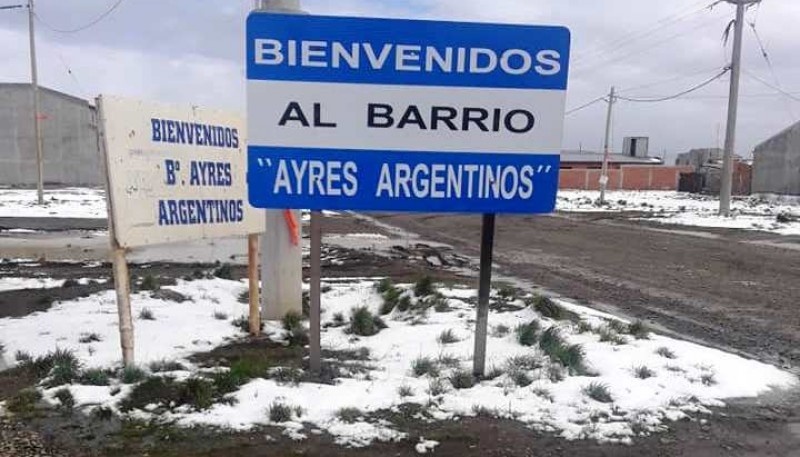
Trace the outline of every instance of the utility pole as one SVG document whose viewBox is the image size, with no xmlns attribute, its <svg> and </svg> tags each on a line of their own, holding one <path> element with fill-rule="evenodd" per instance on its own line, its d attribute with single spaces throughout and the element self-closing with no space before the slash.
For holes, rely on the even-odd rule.
<svg viewBox="0 0 800 457">
<path fill-rule="evenodd" d="M 732 57 L 728 113 L 723 164 L 719 214 L 726 217 L 730 216 L 733 176 L 733 158 L 735 150 L 736 130 L 737 124 L 739 91 L 741 68 L 741 59 L 745 12 L 748 5 L 758 3 L 762 0 L 725 0 L 737 6 Z"/>
<path fill-rule="evenodd" d="M 605 203 L 605 196 L 609 180 L 608 173 L 609 173 L 610 145 L 611 130 L 613 109 L 613 105 L 615 101 L 615 87 L 612 86 L 609 96 L 608 105 L 606 124 L 604 146 L 604 153 L 601 176 L 600 179 L 600 188 L 601 190 L 599 202 L 601 205 Z"/>
<path fill-rule="evenodd" d="M 29 33 L 30 47 L 31 75 L 33 106 L 34 130 L 37 158 L 37 186 L 38 204 L 43 206 L 44 202 L 43 192 L 44 188 L 43 151 L 40 117 L 40 102 L 38 82 L 38 73 L 35 41 L 34 0 L 29 0 L 28 6 L 29 12 Z"/>
<path fill-rule="evenodd" d="M 266 227 L 261 242 L 261 317 L 266 320 L 281 320 L 288 312 L 302 313 L 302 244 L 300 234 L 301 213 L 297 210 L 286 211 L 276 210 L 265 210 Z M 254 3 L 256 12 L 291 14 L 306 14 L 301 9 L 299 0 L 258 0 Z M 287 218 L 291 218 L 296 224 L 288 222 Z"/>
</svg>

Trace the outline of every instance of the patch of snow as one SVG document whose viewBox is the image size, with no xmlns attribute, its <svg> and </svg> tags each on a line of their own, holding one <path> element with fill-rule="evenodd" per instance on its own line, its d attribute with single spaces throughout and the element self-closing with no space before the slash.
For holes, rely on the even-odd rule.
<svg viewBox="0 0 800 457">
<path fill-rule="evenodd" d="M 102 219 L 107 217 L 107 211 L 104 191 L 100 189 L 84 188 L 67 188 L 63 189 L 45 189 L 45 203 L 42 207 L 38 205 L 36 189 L 0 189 L 0 217 L 43 217 L 66 218 L 93 218 Z"/>
<path fill-rule="evenodd" d="M 29 278 L 5 277 L 0 279 L 0 292 L 14 290 L 39 289 L 45 289 L 61 287 L 65 280 L 58 280 L 50 278 Z"/>
<path fill-rule="evenodd" d="M 466 389 L 455 389 L 448 380 L 457 370 L 470 371 L 474 340 L 474 307 L 461 299 L 477 296 L 472 289 L 442 289 L 452 310 L 438 314 L 432 309 L 423 314 L 394 311 L 384 318 L 389 327 L 372 337 L 356 337 L 333 325 L 337 312 L 348 317 L 353 307 L 364 306 L 377 313 L 383 301 L 370 280 L 354 282 L 325 281 L 332 289 L 323 296 L 322 339 L 324 349 L 354 351 L 369 348 L 371 363 L 368 374 L 338 380 L 335 385 L 304 383 L 289 386 L 269 379 L 254 379 L 234 393 L 237 404 L 217 404 L 205 411 L 178 410 L 160 417 L 184 426 L 205 425 L 245 431 L 262 425 L 280 426 L 291 439 L 303 439 L 315 429 L 332 434 L 341 446 L 360 447 L 376 441 L 397 441 L 408 437 L 387 421 L 363 420 L 347 424 L 336 417 L 341 408 L 357 408 L 366 415 L 395 408 L 402 403 L 415 403 L 427 408 L 427 416 L 443 420 L 476 415 L 478 411 L 490 411 L 496 416 L 516 420 L 538 430 L 558 433 L 565 438 L 629 443 L 639 431 L 662 431 L 664 424 L 724 403 L 725 399 L 756 396 L 775 388 L 796 386 L 796 377 L 771 366 L 699 345 L 657 335 L 641 341 L 624 335 L 625 345 L 602 342 L 596 332 L 581 333 L 574 323 L 550 321 L 527 308 L 505 313 L 490 312 L 490 331 L 502 326 L 511 329 L 536 319 L 544 329 L 556 325 L 567 342 L 583 346 L 588 364 L 595 376 L 551 377 L 548 360 L 538 348 L 519 345 L 513 332 L 489 332 L 486 367 L 503 369 L 506 373 Z M 156 360 L 183 358 L 194 352 L 206 351 L 241 333 L 228 322 L 214 319 L 213 311 L 223 311 L 234 317 L 247 313 L 247 305 L 237 303 L 237 295 L 246 288 L 241 282 L 216 279 L 179 283 L 170 288 L 192 298 L 183 304 L 152 299 L 146 294 L 133 295 L 134 316 L 145 306 L 153 310 L 156 321 L 135 321 L 137 359 L 141 364 Z M 19 349 L 38 356 L 59 347 L 74 349 L 85 366 L 111 366 L 119 360 L 116 308 L 112 291 L 57 305 L 49 311 L 17 319 L 0 319 L 0 338 L 10 354 Z M 410 367 L 419 356 L 437 360 L 444 356 L 455 359 L 457 367 L 443 367 L 440 380 L 414 376 Z M 71 386 L 80 405 L 101 403 L 112 407 L 122 396 L 111 397 L 111 387 L 89 388 Z M 535 357 L 543 367 L 526 369 L 531 385 L 517 386 L 507 368 L 511 357 Z M 293 422 L 270 424 L 268 410 L 276 401 L 303 411 Z M 597 329 L 613 317 L 564 302 L 583 322 Z M 583 390 L 593 382 L 605 385 L 615 401 L 603 404 L 588 397 Z M 103 342 L 86 345 L 78 343 L 81 332 L 98 332 Z M 277 339 L 285 335 L 277 322 L 267 322 L 265 333 Z M 459 340 L 451 344 L 440 344 L 438 336 L 449 329 Z M 639 380 L 633 370 L 646 365 L 654 376 Z M 676 356 L 670 360 L 656 353 L 665 347 Z M 421 440 L 426 453 L 433 450 L 435 443 Z M 444 386 L 441 394 L 430 392 L 437 382 Z M 399 388 L 410 389 L 410 397 L 400 398 Z M 137 417 L 148 418 L 152 413 L 136 410 Z M 400 286 L 408 295 L 412 286 Z"/>
<path fill-rule="evenodd" d="M 417 453 L 421 454 L 425 454 L 429 452 L 433 452 L 433 451 L 440 443 L 437 441 L 429 440 L 425 440 L 424 437 L 420 437 L 420 441 L 416 444 L 415 449 Z"/>
<path fill-rule="evenodd" d="M 784 235 L 800 235 L 800 201 L 770 199 L 756 196 L 746 197 L 735 197 L 732 202 L 732 217 L 722 217 L 718 215 L 719 201 L 717 197 L 703 195 L 664 191 L 611 191 L 606 194 L 607 205 L 599 206 L 595 204 L 600 192 L 569 190 L 559 191 L 557 209 L 564 212 L 629 212 L 646 213 L 651 220 L 664 224 L 763 231 Z M 778 223 L 779 214 L 785 214 L 799 219 L 793 222 Z"/>
</svg>

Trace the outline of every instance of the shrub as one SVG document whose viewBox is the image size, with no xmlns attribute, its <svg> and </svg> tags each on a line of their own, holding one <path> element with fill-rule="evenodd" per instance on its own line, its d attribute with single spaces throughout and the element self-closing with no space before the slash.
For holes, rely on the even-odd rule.
<svg viewBox="0 0 800 457">
<path fill-rule="evenodd" d="M 440 367 L 455 368 L 459 368 L 461 365 L 461 361 L 457 357 L 447 354 L 442 353 L 437 359 L 437 362 Z"/>
<path fill-rule="evenodd" d="M 15 360 L 20 363 L 29 362 L 33 359 L 32 358 L 30 354 L 26 352 L 19 350 L 15 353 Z"/>
<path fill-rule="evenodd" d="M 533 383 L 533 380 L 527 372 L 521 369 L 516 368 L 509 370 L 508 375 L 512 382 L 516 385 L 520 387 L 526 387 Z"/>
<path fill-rule="evenodd" d="M 452 329 L 447 329 L 440 333 L 440 334 L 437 338 L 438 342 L 443 345 L 452 344 L 459 342 L 460 340 L 455 334 Z"/>
<path fill-rule="evenodd" d="M 582 334 L 592 332 L 595 330 L 593 326 L 588 322 L 584 321 L 580 321 L 577 325 L 577 329 L 578 333 Z"/>
<path fill-rule="evenodd" d="M 97 386 L 108 386 L 110 383 L 109 375 L 106 371 L 99 369 L 91 369 L 83 372 L 80 377 L 79 381 L 82 385 Z"/>
<path fill-rule="evenodd" d="M 139 287 L 140 290 L 151 291 L 157 291 L 160 287 L 157 279 L 152 275 L 148 273 L 143 279 Z"/>
<path fill-rule="evenodd" d="M 222 279 L 233 280 L 233 270 L 231 265 L 226 263 L 216 268 L 213 272 L 213 276 Z"/>
<path fill-rule="evenodd" d="M 655 372 L 646 366 L 642 365 L 643 366 L 634 367 L 633 370 L 634 376 L 640 379 L 647 379 L 655 376 Z"/>
<path fill-rule="evenodd" d="M 363 412 L 360 409 L 352 407 L 341 408 L 336 411 L 335 415 L 340 421 L 351 424 L 360 421 L 364 416 Z"/>
<path fill-rule="evenodd" d="M 509 284 L 503 284 L 499 285 L 497 289 L 497 295 L 500 300 L 507 302 L 512 302 L 518 298 L 518 290 L 514 287 Z"/>
<path fill-rule="evenodd" d="M 475 380 L 473 376 L 469 371 L 463 370 L 458 370 L 452 374 L 449 378 L 451 385 L 456 389 L 467 389 L 472 388 L 475 384 Z"/>
<path fill-rule="evenodd" d="M 275 401 L 270 407 L 268 413 L 269 418 L 270 422 L 275 423 L 283 423 L 291 421 L 293 417 L 295 408 L 291 407 L 291 406 L 279 401 Z"/>
<path fill-rule="evenodd" d="M 543 332 L 539 341 L 539 346 L 545 354 L 552 355 L 557 353 L 564 348 L 566 344 L 557 327 L 551 327 Z"/>
<path fill-rule="evenodd" d="M 429 382 L 428 394 L 432 397 L 437 397 L 442 395 L 447 392 L 447 387 L 441 379 L 437 378 L 431 378 Z"/>
<path fill-rule="evenodd" d="M 604 384 L 600 383 L 592 383 L 582 389 L 582 391 L 585 395 L 594 400 L 603 403 L 610 403 L 614 401 L 608 386 Z"/>
<path fill-rule="evenodd" d="M 60 408 L 66 410 L 72 410 L 75 405 L 75 401 L 74 397 L 69 389 L 65 388 L 59 390 L 54 393 L 54 398 L 58 400 L 60 404 Z"/>
<path fill-rule="evenodd" d="M 391 278 L 387 278 L 382 278 L 382 280 L 375 284 L 376 291 L 382 294 L 390 290 L 395 288 L 394 284 Z"/>
<path fill-rule="evenodd" d="M 292 332 L 297 329 L 302 329 L 303 325 L 302 326 L 303 316 L 295 311 L 291 311 L 286 313 L 282 319 L 282 325 L 284 329 L 289 332 Z"/>
<path fill-rule="evenodd" d="M 142 320 L 155 321 L 156 319 L 154 314 L 151 309 L 144 307 L 146 308 L 142 308 L 139 314 L 139 319 Z"/>
<path fill-rule="evenodd" d="M 235 327 L 241 330 L 242 332 L 249 333 L 249 316 L 241 316 L 230 322 Z"/>
<path fill-rule="evenodd" d="M 346 323 L 346 321 L 343 313 L 339 312 L 338 312 L 334 314 L 333 319 L 333 324 L 338 327 L 344 326 Z"/>
<path fill-rule="evenodd" d="M 677 357 L 675 353 L 667 347 L 661 347 L 656 350 L 656 354 L 662 357 L 669 359 L 676 359 Z"/>
<path fill-rule="evenodd" d="M 717 381 L 714 373 L 705 373 L 703 374 L 702 374 L 700 379 L 702 384 L 706 386 L 712 386 L 717 384 Z"/>
<path fill-rule="evenodd" d="M 421 377 L 427 375 L 433 378 L 435 378 L 439 376 L 440 371 L 437 363 L 428 357 L 422 357 L 415 359 L 412 363 L 412 371 L 415 377 Z"/>
<path fill-rule="evenodd" d="M 20 391 L 6 402 L 6 409 L 12 413 L 21 414 L 30 413 L 35 409 L 37 404 L 42 398 L 42 394 L 34 388 L 26 389 Z"/>
<path fill-rule="evenodd" d="M 413 389 L 409 386 L 407 385 L 403 385 L 398 388 L 398 393 L 401 398 L 403 398 L 410 397 L 414 395 Z"/>
<path fill-rule="evenodd" d="M 400 303 L 403 294 L 402 290 L 398 288 L 391 284 L 387 289 L 382 292 L 382 296 L 383 302 L 381 306 L 380 313 L 382 315 L 387 315 L 391 313 Z"/>
<path fill-rule="evenodd" d="M 170 372 L 175 371 L 184 371 L 187 369 L 182 364 L 176 361 L 161 360 L 152 362 L 148 365 L 149 370 L 154 373 Z M 139 369 L 140 374 L 144 373 Z"/>
<path fill-rule="evenodd" d="M 422 277 L 417 280 L 414 286 L 414 295 L 417 297 L 425 297 L 431 295 L 435 292 L 435 288 L 431 277 L 426 275 Z"/>
<path fill-rule="evenodd" d="M 566 376 L 566 371 L 561 365 L 557 364 L 552 364 L 548 366 L 548 378 L 552 383 L 556 383 L 560 382 L 564 380 Z"/>
<path fill-rule="evenodd" d="M 628 333 L 638 340 L 648 339 L 650 335 L 650 330 L 648 326 L 642 320 L 638 320 L 628 326 Z"/>
<path fill-rule="evenodd" d="M 397 309 L 402 312 L 405 312 L 412 308 L 412 304 L 411 297 L 407 296 L 409 295 L 403 295 L 399 300 L 397 304 Z"/>
<path fill-rule="evenodd" d="M 195 377 L 191 377 L 182 384 L 180 399 L 179 403 L 189 405 L 199 411 L 208 409 L 214 404 L 214 384 L 210 381 L 206 379 Z"/>
<path fill-rule="evenodd" d="M 73 352 L 68 350 L 57 349 L 57 350 L 40 357 L 32 358 L 27 353 L 19 352 L 15 355 L 20 362 L 20 366 L 32 372 L 37 379 L 42 379 L 50 375 L 53 370 L 57 365 L 62 366 L 62 372 L 74 372 L 76 375 L 79 368 L 79 363 Z"/>
<path fill-rule="evenodd" d="M 577 314 L 567 310 L 550 298 L 545 296 L 537 295 L 530 302 L 536 311 L 544 317 L 556 320 L 571 320 L 576 321 L 579 319 Z"/>
<path fill-rule="evenodd" d="M 490 335 L 496 338 L 503 338 L 509 334 L 511 330 L 509 326 L 502 324 L 500 324 L 493 327 Z"/>
<path fill-rule="evenodd" d="M 297 385 L 301 381 L 303 377 L 303 373 L 301 370 L 293 368 L 281 367 L 271 371 L 269 375 L 271 379 L 280 384 L 288 384 Z"/>
<path fill-rule="evenodd" d="M 365 306 L 353 308 L 351 314 L 349 332 L 356 335 L 367 337 L 376 335 L 381 329 L 387 327 L 379 317 L 373 315 L 371 311 Z"/>
<path fill-rule="evenodd" d="M 101 342 L 102 340 L 101 336 L 96 333 L 82 333 L 80 337 L 79 338 L 79 342 L 83 344 L 86 344 L 96 342 Z"/>
<path fill-rule="evenodd" d="M 551 356 L 564 367 L 573 375 L 582 374 L 587 374 L 587 370 L 584 364 L 585 362 L 585 353 L 584 348 L 580 345 L 577 344 L 573 345 L 567 345 L 560 348 Z"/>
<path fill-rule="evenodd" d="M 228 315 L 226 313 L 218 311 L 215 311 L 213 314 L 214 319 L 219 320 L 223 320 L 223 321 L 228 319 Z"/>
<path fill-rule="evenodd" d="M 442 313 L 450 311 L 449 303 L 448 299 L 444 295 L 437 293 L 435 293 L 426 299 L 426 305 L 433 308 L 437 313 Z"/>
<path fill-rule="evenodd" d="M 304 347 L 309 344 L 310 340 L 309 333 L 304 327 L 301 326 L 291 331 L 288 336 L 287 341 L 290 347 Z"/>
<path fill-rule="evenodd" d="M 515 328 L 517 340 L 521 345 L 530 347 L 536 345 L 538 334 L 541 328 L 539 322 L 534 320 L 526 324 L 521 324 Z"/>
<path fill-rule="evenodd" d="M 46 384 L 50 388 L 72 383 L 78 379 L 80 375 L 80 363 L 71 351 L 57 351 L 53 353 L 52 362 L 52 368 L 49 373 L 50 378 Z"/>
<path fill-rule="evenodd" d="M 180 387 L 172 377 L 162 377 L 159 376 L 146 379 L 131 390 L 130 394 L 119 403 L 120 410 L 125 413 L 138 408 L 142 409 L 152 404 L 158 405 L 177 406 L 180 398 Z"/>
<path fill-rule="evenodd" d="M 134 384 L 139 382 L 145 379 L 146 375 L 145 371 L 138 367 L 134 366 L 129 366 L 123 368 L 120 375 L 120 381 L 124 384 Z"/>
<path fill-rule="evenodd" d="M 627 340 L 622 336 L 618 334 L 615 330 L 608 326 L 603 326 L 598 332 L 600 342 L 606 342 L 610 343 L 614 345 L 623 345 L 627 344 Z"/>
<path fill-rule="evenodd" d="M 539 358 L 533 355 L 518 355 L 507 359 L 506 366 L 508 370 L 522 370 L 529 371 L 538 369 L 543 367 L 544 365 L 543 361 Z"/>
<path fill-rule="evenodd" d="M 628 324 L 616 319 L 609 319 L 606 323 L 607 327 L 618 333 L 628 333 L 629 329 Z"/>
</svg>

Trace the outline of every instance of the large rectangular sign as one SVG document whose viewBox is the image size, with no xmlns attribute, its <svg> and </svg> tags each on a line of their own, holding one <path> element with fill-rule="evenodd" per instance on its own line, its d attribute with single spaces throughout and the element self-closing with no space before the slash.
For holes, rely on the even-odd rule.
<svg viewBox="0 0 800 457">
<path fill-rule="evenodd" d="M 248 203 L 246 185 L 246 132 L 244 122 L 239 116 L 193 106 L 172 106 L 102 95 L 98 100 L 107 163 L 109 202 L 114 233 L 120 246 L 126 248 L 172 242 L 252 234 L 264 232 L 264 218 Z"/>
<path fill-rule="evenodd" d="M 440 212 L 517 213 L 544 213 L 553 211 L 557 191 L 571 36 L 566 28 L 253 13 L 247 23 L 248 118 L 250 135 L 248 184 L 250 201 L 255 207 Z"/>
</svg>

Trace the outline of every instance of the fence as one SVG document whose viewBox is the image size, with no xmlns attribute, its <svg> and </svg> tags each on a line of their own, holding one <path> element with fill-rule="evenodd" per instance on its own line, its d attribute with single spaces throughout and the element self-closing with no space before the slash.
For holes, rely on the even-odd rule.
<svg viewBox="0 0 800 457">
<path fill-rule="evenodd" d="M 609 178 L 608 190 L 677 190 L 681 173 L 689 173 L 695 170 L 691 167 L 635 166 L 624 166 L 619 169 L 611 169 L 608 174 Z M 560 171 L 560 181 L 559 188 L 564 189 L 587 190 L 599 190 L 600 186 L 599 182 L 602 170 L 592 169 L 565 169 Z"/>
</svg>

